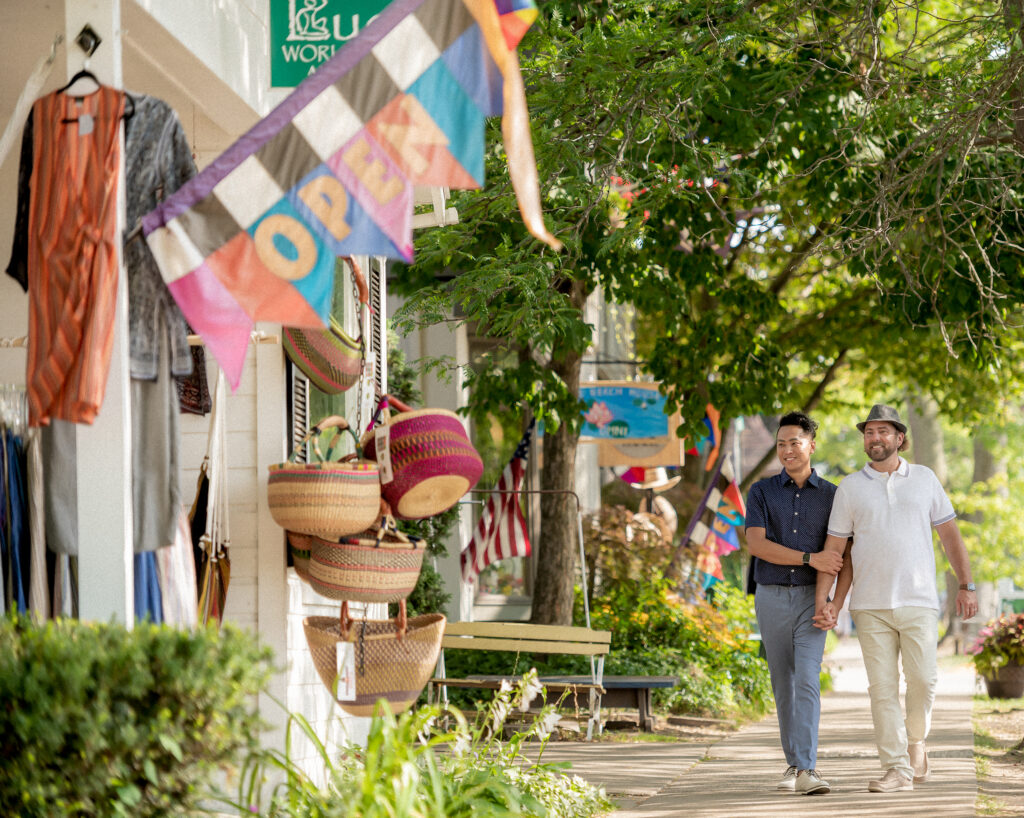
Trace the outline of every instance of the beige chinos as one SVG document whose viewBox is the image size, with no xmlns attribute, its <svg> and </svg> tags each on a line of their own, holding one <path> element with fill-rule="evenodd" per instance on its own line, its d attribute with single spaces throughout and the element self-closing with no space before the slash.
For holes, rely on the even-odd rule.
<svg viewBox="0 0 1024 818">
<path fill-rule="evenodd" d="M 883 769 L 895 769 L 908 778 L 914 777 L 907 749 L 908 744 L 924 741 L 929 733 L 931 712 L 938 677 L 936 658 L 937 632 L 937 612 L 931 608 L 909 606 L 888 610 L 860 610 L 852 612 L 868 677 L 872 716 L 879 757 Z M 906 680 L 905 717 L 900 705 L 899 694 L 900 677 L 897 662 L 898 656 L 902 656 L 904 676 Z"/>
</svg>

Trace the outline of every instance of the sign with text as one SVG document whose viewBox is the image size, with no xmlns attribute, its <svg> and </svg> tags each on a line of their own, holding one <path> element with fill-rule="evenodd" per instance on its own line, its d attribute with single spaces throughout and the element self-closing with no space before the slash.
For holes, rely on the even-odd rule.
<svg viewBox="0 0 1024 818">
<path fill-rule="evenodd" d="M 626 440 L 665 438 L 674 433 L 675 426 L 670 427 L 670 418 L 666 413 L 666 398 L 659 393 L 657 384 L 652 383 L 621 381 L 598 381 L 580 385 L 580 398 L 587 406 L 581 431 L 582 437 L 600 440 Z"/>
<path fill-rule="evenodd" d="M 272 87 L 295 87 L 331 57 L 344 44 L 355 37 L 389 4 L 390 0 L 270 0 L 271 74 Z"/>
</svg>

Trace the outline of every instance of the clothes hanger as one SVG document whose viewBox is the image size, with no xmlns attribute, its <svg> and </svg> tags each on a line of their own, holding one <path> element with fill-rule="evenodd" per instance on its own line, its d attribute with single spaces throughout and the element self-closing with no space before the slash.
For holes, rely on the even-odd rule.
<svg viewBox="0 0 1024 818">
<path fill-rule="evenodd" d="M 73 75 L 65 85 L 58 89 L 56 93 L 67 93 L 70 88 L 78 81 L 84 79 L 88 79 L 92 81 L 96 84 L 97 90 L 103 85 L 95 74 L 88 69 L 88 67 L 85 67 Z M 125 91 L 125 110 L 122 118 L 126 121 L 131 119 L 135 112 L 135 104 L 130 94 Z M 77 121 L 78 117 L 61 119 L 63 123 L 67 123 Z M 81 94 L 77 95 L 71 92 L 70 96 L 86 96 L 89 94 Z"/>
</svg>

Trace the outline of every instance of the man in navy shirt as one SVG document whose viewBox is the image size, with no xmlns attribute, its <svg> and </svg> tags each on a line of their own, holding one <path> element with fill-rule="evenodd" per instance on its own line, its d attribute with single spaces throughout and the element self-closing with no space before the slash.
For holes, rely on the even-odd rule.
<svg viewBox="0 0 1024 818">
<path fill-rule="evenodd" d="M 782 416 L 776 438 L 776 452 L 784 470 L 777 475 L 759 480 L 749 490 L 745 523 L 747 544 L 753 560 L 753 577 L 756 582 L 755 609 L 770 672 L 782 744 L 788 767 L 777 788 L 806 794 L 826 794 L 831 788 L 815 771 L 820 704 L 820 670 L 826 634 L 813 623 L 818 572 L 836 575 L 842 567 L 842 554 L 823 551 L 836 486 L 819 477 L 809 462 L 815 448 L 816 423 L 804 413 L 794 412 Z"/>
</svg>

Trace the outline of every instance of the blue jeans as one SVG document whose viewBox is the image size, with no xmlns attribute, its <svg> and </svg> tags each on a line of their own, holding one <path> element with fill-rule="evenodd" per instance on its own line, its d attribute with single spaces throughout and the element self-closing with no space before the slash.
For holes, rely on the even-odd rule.
<svg viewBox="0 0 1024 818">
<path fill-rule="evenodd" d="M 769 668 L 779 724 L 781 741 L 787 764 L 801 770 L 815 769 L 820 711 L 820 670 L 826 636 L 826 632 L 815 627 L 812 620 L 815 608 L 815 586 L 757 585 L 755 600 L 756 613 Z"/>
</svg>

